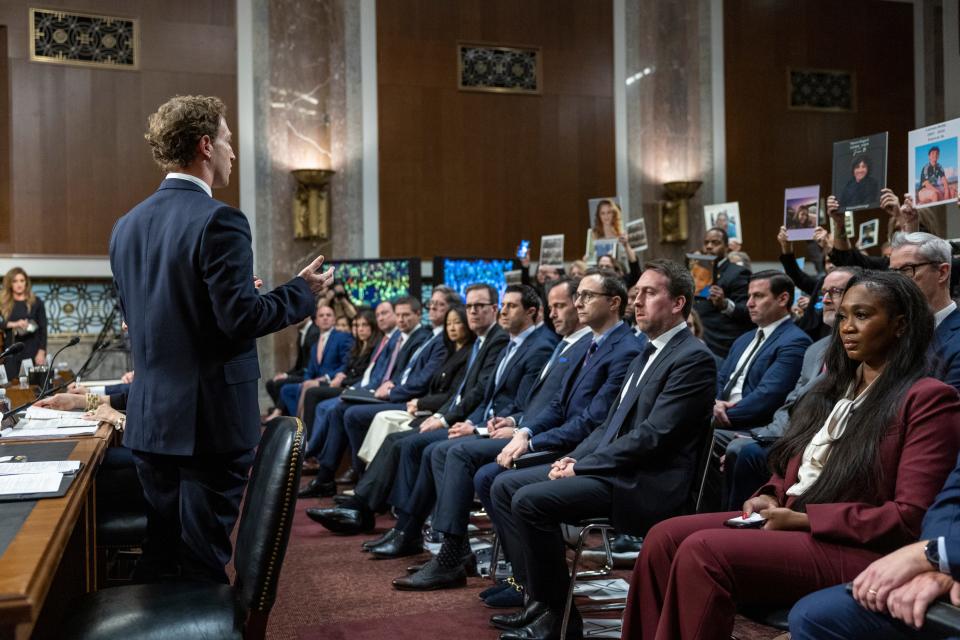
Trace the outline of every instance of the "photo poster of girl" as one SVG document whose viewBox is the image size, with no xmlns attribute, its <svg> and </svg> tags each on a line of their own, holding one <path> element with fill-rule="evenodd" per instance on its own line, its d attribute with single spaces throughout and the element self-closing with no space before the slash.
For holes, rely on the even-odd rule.
<svg viewBox="0 0 960 640">
<path fill-rule="evenodd" d="M 920 208 L 950 203 L 957 201 L 958 174 L 958 137 L 960 137 L 960 119 L 956 119 L 909 132 L 908 137 L 908 183 L 913 194 L 915 205 Z"/>
<path fill-rule="evenodd" d="M 879 208 L 880 198 L 880 190 L 886 185 L 888 136 L 888 131 L 863 137 L 833 143 L 832 192 L 837 198 L 843 211 Z"/>
<path fill-rule="evenodd" d="M 784 202 L 784 226 L 786 227 L 788 240 L 793 241 L 812 240 L 818 223 L 820 189 L 818 185 L 785 189 Z"/>
</svg>

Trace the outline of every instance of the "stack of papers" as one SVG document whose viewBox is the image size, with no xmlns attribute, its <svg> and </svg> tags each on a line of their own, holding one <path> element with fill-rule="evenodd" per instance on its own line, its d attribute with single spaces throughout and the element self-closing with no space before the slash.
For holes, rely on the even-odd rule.
<svg viewBox="0 0 960 640">
<path fill-rule="evenodd" d="M 79 469 L 82 462 L 74 460 L 67 460 L 65 461 L 12 462 L 0 462 L 0 476 L 15 475 L 57 473 L 65 474 L 76 473 Z"/>
<path fill-rule="evenodd" d="M 50 473 L 32 473 L 16 475 L 0 475 L 0 496 L 21 495 L 39 493 L 53 493 L 59 490 L 63 474 L 58 472 Z"/>
<path fill-rule="evenodd" d="M 95 433 L 98 428 L 98 421 L 82 419 L 83 412 L 77 411 L 63 411 L 34 407 L 29 407 L 25 413 L 25 417 L 18 422 L 15 427 L 0 431 L 0 436 L 5 438 L 10 437 L 32 438 L 53 436 L 58 437 L 78 435 L 89 435 Z"/>
</svg>

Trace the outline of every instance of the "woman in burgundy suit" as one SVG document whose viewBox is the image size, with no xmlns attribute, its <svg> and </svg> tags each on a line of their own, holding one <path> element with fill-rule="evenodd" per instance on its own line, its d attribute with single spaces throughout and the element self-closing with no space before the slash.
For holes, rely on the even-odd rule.
<svg viewBox="0 0 960 640">
<path fill-rule="evenodd" d="M 850 581 L 878 557 L 918 538 L 922 518 L 953 466 L 960 446 L 960 400 L 953 388 L 925 376 L 928 369 L 924 356 L 933 337 L 934 321 L 920 290 L 908 278 L 896 273 L 874 272 L 850 280 L 837 315 L 837 327 L 825 358 L 827 374 L 797 405 L 787 432 L 770 453 L 773 476 L 738 512 L 695 515 L 670 519 L 653 527 L 645 540 L 633 573 L 623 638 L 667 640 L 701 638 L 730 638 L 737 605 L 788 605 L 812 591 Z M 766 519 L 761 529 L 736 529 L 723 526 L 726 519 L 754 513 Z"/>
</svg>

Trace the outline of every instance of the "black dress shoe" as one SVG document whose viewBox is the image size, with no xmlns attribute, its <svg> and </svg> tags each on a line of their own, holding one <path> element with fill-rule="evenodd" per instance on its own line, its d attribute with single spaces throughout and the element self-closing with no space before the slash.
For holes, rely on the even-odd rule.
<svg viewBox="0 0 960 640">
<path fill-rule="evenodd" d="M 361 545 L 362 551 L 369 552 L 372 547 L 378 546 L 386 543 L 393 539 L 397 535 L 398 531 L 394 528 L 389 528 L 384 534 L 377 538 L 365 541 Z"/>
<path fill-rule="evenodd" d="M 336 507 L 332 508 L 309 508 L 305 511 L 310 519 L 320 524 L 332 532 L 343 535 L 352 535 L 372 531 L 375 524 L 374 515 L 366 511 Z"/>
<path fill-rule="evenodd" d="M 354 501 L 354 496 L 342 494 L 338 494 L 333 497 L 333 501 L 335 505 L 342 506 L 350 504 Z"/>
<path fill-rule="evenodd" d="M 561 640 L 563 609 L 547 608 L 543 613 L 527 626 L 507 631 L 500 635 L 500 640 Z M 579 613 L 575 608 L 571 611 L 565 640 L 583 640 L 583 622 Z"/>
<path fill-rule="evenodd" d="M 464 569 L 465 573 L 468 577 L 480 577 L 476 555 L 471 552 L 463 557 L 463 561 L 462 565 Z M 410 565 L 406 568 L 407 574 L 413 574 L 425 567 L 427 562 Z"/>
<path fill-rule="evenodd" d="M 336 494 L 336 486 L 334 482 L 322 480 L 317 476 L 312 479 L 306 486 L 299 490 L 298 497 L 302 498 L 329 497 Z"/>
<path fill-rule="evenodd" d="M 611 551 L 614 553 L 639 553 L 642 547 L 643 538 L 639 536 L 635 536 L 624 534 L 618 534 L 611 543 Z"/>
<path fill-rule="evenodd" d="M 416 573 L 394 579 L 392 583 L 395 589 L 409 591 L 424 591 L 462 587 L 466 585 L 466 575 L 461 564 L 451 568 L 444 567 L 435 559 L 431 559 L 421 570 Z"/>
<path fill-rule="evenodd" d="M 523 628 L 531 623 L 546 611 L 549 607 L 544 603 L 530 600 L 520 611 L 512 614 L 499 614 L 491 616 L 490 620 L 490 624 L 499 629 L 507 630 Z"/>
<path fill-rule="evenodd" d="M 370 552 L 375 558 L 384 559 L 404 557 L 419 554 L 423 552 L 423 541 L 420 536 L 412 537 L 408 537 L 403 531 L 398 531 L 391 539 L 382 544 L 375 546 L 369 548 Z"/>
<path fill-rule="evenodd" d="M 336 484 L 354 484 L 357 480 L 357 474 L 355 470 L 351 467 L 340 476 L 335 479 Z"/>
</svg>

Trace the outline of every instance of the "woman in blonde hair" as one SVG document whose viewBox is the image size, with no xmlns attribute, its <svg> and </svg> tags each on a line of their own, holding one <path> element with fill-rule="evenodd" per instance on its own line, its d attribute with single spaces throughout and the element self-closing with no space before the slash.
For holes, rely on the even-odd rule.
<svg viewBox="0 0 960 640">
<path fill-rule="evenodd" d="M 18 377 L 22 360 L 30 358 L 35 365 L 45 364 L 47 340 L 47 321 L 43 301 L 33 293 L 29 277 L 21 267 L 14 267 L 5 274 L 0 292 L 0 317 L 3 323 L 5 345 L 8 347 L 16 342 L 24 343 L 24 350 L 15 356 L 8 357 L 4 364 L 8 380 Z"/>
</svg>

